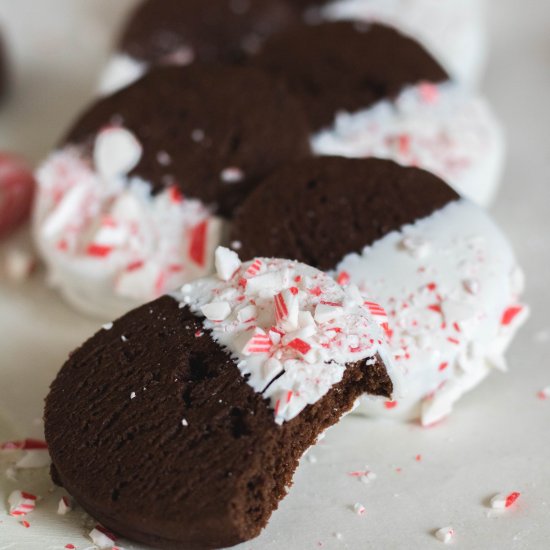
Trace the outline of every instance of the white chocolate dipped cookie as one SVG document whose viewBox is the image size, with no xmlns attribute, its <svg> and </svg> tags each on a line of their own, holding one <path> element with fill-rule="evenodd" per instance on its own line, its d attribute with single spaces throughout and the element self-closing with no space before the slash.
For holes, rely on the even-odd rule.
<svg viewBox="0 0 550 550">
<path fill-rule="evenodd" d="M 506 369 L 505 352 L 529 312 L 521 302 L 523 278 L 507 239 L 483 209 L 460 197 L 438 178 L 424 171 L 400 166 L 387 160 L 373 159 L 357 160 L 329 157 L 297 163 L 274 174 L 249 196 L 233 226 L 232 237 L 240 242 L 242 257 L 251 256 L 259 246 L 269 254 L 280 255 L 283 249 L 290 258 L 306 259 L 310 264 L 332 272 L 342 285 L 353 284 L 385 310 L 374 312 L 388 323 L 392 356 L 402 376 L 401 395 L 391 401 L 365 399 L 359 410 L 371 416 L 390 416 L 402 419 L 420 419 L 423 425 L 433 424 L 448 415 L 457 401 L 493 371 Z M 276 197 L 278 202 L 262 220 L 271 230 L 250 232 L 247 228 L 254 224 L 254 213 L 260 203 L 268 203 Z"/>
<path fill-rule="evenodd" d="M 176 67 L 157 68 L 135 84 L 94 104 L 74 126 L 62 146 L 43 163 L 37 172 L 38 186 L 34 218 L 34 233 L 38 248 L 46 264 L 51 282 L 77 309 L 103 319 L 108 319 L 212 271 L 213 251 L 223 238 L 223 225 L 249 191 L 269 172 L 283 162 L 309 155 L 307 126 L 299 104 L 279 85 L 269 77 L 252 68 L 209 67 L 197 65 L 183 72 Z"/>
</svg>

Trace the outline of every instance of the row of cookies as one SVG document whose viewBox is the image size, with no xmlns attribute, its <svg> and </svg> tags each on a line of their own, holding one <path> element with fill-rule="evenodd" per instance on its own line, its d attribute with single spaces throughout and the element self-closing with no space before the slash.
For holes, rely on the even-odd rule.
<svg viewBox="0 0 550 550">
<path fill-rule="evenodd" d="M 166 2 L 145 2 L 130 23 L 110 71 L 131 67 L 138 81 L 96 101 L 38 171 L 39 189 L 34 219 L 34 233 L 52 282 L 77 309 L 107 320 L 145 303 L 104 327 L 72 355 L 55 380 L 46 404 L 46 434 L 53 462 L 52 475 L 103 525 L 132 539 L 165 548 L 218 548 L 256 537 L 286 493 L 301 456 L 331 424 L 356 407 L 369 415 L 388 415 L 432 424 L 447 416 L 456 401 L 495 368 L 504 368 L 504 352 L 528 312 L 521 302 L 523 280 L 508 241 L 485 211 L 458 191 L 485 200 L 503 155 L 500 133 L 486 105 L 417 41 L 384 24 L 358 22 L 358 12 L 379 4 L 371 1 L 313 2 L 247 1 L 220 2 L 219 11 L 201 2 Z"/>
</svg>

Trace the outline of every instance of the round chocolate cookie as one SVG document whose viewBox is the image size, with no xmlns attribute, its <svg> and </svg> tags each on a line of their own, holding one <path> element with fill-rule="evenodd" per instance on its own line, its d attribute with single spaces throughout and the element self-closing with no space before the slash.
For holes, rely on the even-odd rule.
<svg viewBox="0 0 550 550">
<path fill-rule="evenodd" d="M 460 197 L 439 178 L 423 170 L 401 166 L 391 161 L 376 159 L 348 159 L 336 157 L 320 157 L 287 165 L 266 179 L 248 198 L 239 209 L 231 229 L 231 240 L 240 242 L 239 253 L 244 260 L 260 254 L 268 256 L 286 256 L 324 270 L 334 269 L 344 256 L 352 252 L 358 252 L 387 234 L 428 215 Z"/>
<path fill-rule="evenodd" d="M 255 52 L 265 38 L 283 29 L 300 21 L 301 8 L 294 5 L 294 0 L 148 0 L 138 8 L 130 19 L 119 46 L 119 51 L 137 60 L 151 64 L 178 62 L 178 56 L 183 64 L 194 60 L 210 62 L 219 61 L 232 63 L 241 61 L 249 54 Z"/>
<path fill-rule="evenodd" d="M 215 304 L 193 307 L 193 301 L 167 296 L 134 310 L 95 335 L 71 355 L 52 385 L 45 407 L 45 431 L 52 462 L 52 476 L 103 526 L 128 538 L 157 547 L 195 549 L 224 548 L 257 536 L 287 491 L 301 456 L 323 431 L 349 410 L 364 391 L 389 397 L 393 384 L 371 338 L 380 338 L 381 327 L 359 307 L 338 322 L 344 327 L 338 337 L 341 343 L 353 342 L 353 351 L 342 353 L 353 360 L 303 363 L 304 341 L 283 349 L 282 344 L 271 343 L 283 363 L 297 370 L 290 375 L 267 368 L 270 355 L 258 354 L 250 340 L 246 358 L 238 348 L 223 348 L 215 333 L 218 324 L 202 319 L 201 309 L 208 318 L 215 317 Z M 275 298 L 259 294 L 266 278 L 292 272 L 303 275 L 297 283 L 293 277 L 287 285 L 303 287 L 300 308 L 307 302 L 309 313 L 326 297 L 343 300 L 346 293 L 323 273 L 283 260 L 260 260 L 236 270 L 231 257 L 227 266 L 218 264 L 222 278 L 210 279 L 206 286 L 196 283 L 199 301 L 214 299 L 205 293 L 209 284 L 234 292 L 233 313 L 249 311 L 252 306 L 274 317 Z M 334 340 L 334 333 L 315 323 L 323 338 Z M 235 343 L 252 334 L 244 324 Z M 304 368 L 317 373 L 315 382 L 301 374 Z M 318 391 L 322 379 L 332 377 L 322 393 Z M 309 280 L 319 292 L 305 292 Z M 254 272 L 257 276 L 257 294 L 253 294 Z M 295 392 L 285 389 L 283 384 L 292 382 Z M 246 294 L 240 281 L 248 280 Z M 248 359 L 250 371 L 241 370 Z M 295 400 L 302 403 L 298 408 L 290 406 Z M 224 248 L 222 254 L 233 254 Z"/>
<path fill-rule="evenodd" d="M 299 104 L 287 92 L 284 87 L 262 72 L 252 68 L 195 65 L 184 70 L 178 67 L 157 67 L 133 85 L 99 101 L 84 114 L 65 138 L 64 145 L 90 145 L 101 129 L 109 125 L 119 125 L 131 131 L 141 144 L 143 152 L 140 161 L 131 173 L 147 181 L 154 194 L 176 183 L 185 197 L 199 199 L 223 216 L 230 216 L 234 208 L 261 179 L 282 163 L 309 155 L 307 123 Z"/>
<path fill-rule="evenodd" d="M 251 62 L 286 80 L 292 92 L 301 100 L 313 129 L 318 130 L 331 124 L 339 111 L 351 112 L 364 109 L 383 99 L 393 99 L 404 87 L 424 81 L 439 82 L 449 79 L 446 72 L 419 43 L 384 25 L 346 22 L 337 22 L 311 26 L 299 26 L 271 37 L 264 45 L 259 55 Z"/>
</svg>

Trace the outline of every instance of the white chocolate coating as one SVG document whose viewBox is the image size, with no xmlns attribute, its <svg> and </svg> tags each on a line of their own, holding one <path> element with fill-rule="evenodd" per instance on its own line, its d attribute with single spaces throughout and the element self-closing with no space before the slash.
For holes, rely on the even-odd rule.
<svg viewBox="0 0 550 550">
<path fill-rule="evenodd" d="M 122 128 L 110 128 L 99 133 L 95 142 L 93 159 L 89 159 L 78 149 L 69 147 L 52 154 L 37 171 L 38 186 L 34 214 L 34 233 L 37 246 L 46 264 L 50 281 L 77 310 L 102 319 L 116 318 L 130 309 L 179 287 L 185 282 L 210 273 L 213 268 L 213 253 L 221 238 L 221 220 L 214 216 L 198 199 L 184 199 L 174 186 L 152 197 L 149 183 L 127 173 L 140 161 L 141 146 L 130 132 Z"/>
<path fill-rule="evenodd" d="M 393 27 L 417 40 L 434 56 L 455 80 L 472 87 L 478 83 L 485 63 L 486 51 L 483 23 L 484 8 L 482 0 L 336 0 L 328 5 L 322 12 L 324 18 L 331 20 L 356 20 L 382 23 Z"/>
<path fill-rule="evenodd" d="M 217 342 L 230 352 L 243 376 L 247 376 L 247 383 L 257 392 L 270 399 L 276 422 L 280 424 L 295 417 L 308 405 L 317 402 L 336 384 L 341 381 L 348 364 L 367 359 L 367 364 L 376 362 L 375 356 L 387 357 L 384 331 L 379 322 L 372 316 L 361 295 L 353 285 L 343 290 L 329 275 L 306 265 L 286 260 L 259 258 L 241 265 L 236 253 L 219 247 L 216 253 L 217 274 L 184 286 L 176 298 L 189 305 L 192 311 L 205 318 L 203 325 Z M 393 381 L 391 361 L 385 361 L 388 372 Z"/>
<path fill-rule="evenodd" d="M 423 425 L 433 424 L 448 415 L 457 400 L 480 382 L 493 370 L 506 368 L 504 354 L 516 331 L 526 317 L 527 309 L 518 303 L 523 289 L 523 278 L 510 247 L 504 236 L 483 210 L 466 200 L 462 199 L 451 203 L 430 216 L 383 237 L 361 253 L 347 255 L 338 266 L 338 272 L 345 272 L 361 291 L 381 304 L 387 311 L 392 334 L 390 342 L 395 363 L 402 374 L 402 395 L 397 397 L 395 402 L 383 403 L 365 397 L 358 412 L 375 416 L 388 416 L 403 419 L 420 418 Z"/>
<path fill-rule="evenodd" d="M 314 152 L 320 155 L 334 155 L 359 158 L 372 156 L 391 159 L 403 165 L 418 166 L 438 175 L 447 182 L 460 194 L 484 206 L 488 205 L 493 199 L 499 184 L 504 158 L 504 140 L 502 131 L 487 103 L 454 83 L 447 82 L 438 86 L 426 83 L 406 88 L 394 101 L 384 100 L 367 109 L 353 113 L 339 113 L 332 127 L 319 132 L 312 137 L 311 141 Z"/>
</svg>

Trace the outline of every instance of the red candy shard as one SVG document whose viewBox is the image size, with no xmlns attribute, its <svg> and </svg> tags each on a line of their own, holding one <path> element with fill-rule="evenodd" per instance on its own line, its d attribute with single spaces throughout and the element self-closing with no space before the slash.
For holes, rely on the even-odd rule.
<svg viewBox="0 0 550 550">
<path fill-rule="evenodd" d="M 509 507 L 519 498 L 520 494 L 519 492 L 513 492 L 508 495 L 507 494 L 505 506 L 507 508 Z"/>
<path fill-rule="evenodd" d="M 108 256 L 113 250 L 113 247 L 105 245 L 101 245 L 93 243 L 87 246 L 86 253 L 89 256 L 100 258 Z"/>
<path fill-rule="evenodd" d="M 398 404 L 398 402 L 396 401 L 386 401 L 384 404 L 385 408 L 387 409 L 391 409 L 395 408 Z"/>
<path fill-rule="evenodd" d="M 337 276 L 337 281 L 339 285 L 344 286 L 349 284 L 350 282 L 350 276 L 347 272 L 343 271 Z"/>
<path fill-rule="evenodd" d="M 445 370 L 448 366 L 448 362 L 442 362 L 439 366 L 438 370 L 440 371 L 440 372 Z"/>
<path fill-rule="evenodd" d="M 0 153 L 0 238 L 10 233 L 23 223 L 27 219 L 30 214 L 35 186 L 35 181 L 32 171 L 26 166 L 24 162 L 16 156 L 8 153 Z"/>
<path fill-rule="evenodd" d="M 305 355 L 310 351 L 311 347 L 308 343 L 299 338 L 296 338 L 289 342 L 288 347 L 289 347 L 296 350 L 302 354 Z"/>
<path fill-rule="evenodd" d="M 14 441 L 10 441 L 0 444 L 0 450 L 47 450 L 47 445 L 45 441 L 33 439 L 24 439 L 26 440 Z"/>
<path fill-rule="evenodd" d="M 192 229 L 191 240 L 189 251 L 189 258 L 198 265 L 204 267 L 206 259 L 206 242 L 208 222 L 205 220 Z"/>
<path fill-rule="evenodd" d="M 523 310 L 523 306 L 512 306 L 505 310 L 502 316 L 501 321 L 501 325 L 506 326 L 510 325 L 516 316 Z"/>
</svg>

